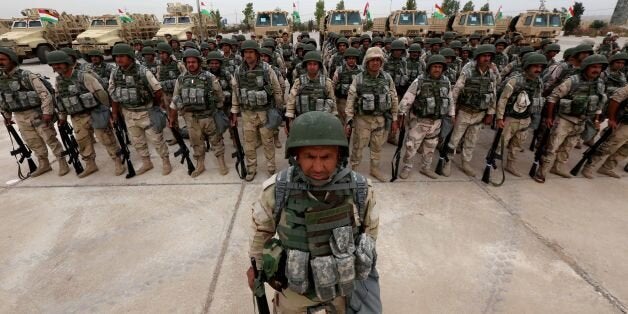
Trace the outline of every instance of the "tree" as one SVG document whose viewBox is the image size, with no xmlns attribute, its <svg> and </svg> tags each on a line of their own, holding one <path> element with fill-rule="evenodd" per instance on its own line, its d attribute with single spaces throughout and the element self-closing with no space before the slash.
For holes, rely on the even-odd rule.
<svg viewBox="0 0 628 314">
<path fill-rule="evenodd" d="M 325 9 L 324 4 L 325 6 L 324 0 L 318 0 L 316 3 L 315 15 L 316 23 L 320 31 L 321 26 L 320 23 L 321 19 L 325 14 Z"/>
<path fill-rule="evenodd" d="M 217 24 L 217 28 L 218 30 L 222 29 L 222 24 L 221 26 L 222 21 L 222 17 L 219 10 L 216 10 L 211 12 L 214 17 L 215 20 Z"/>
<path fill-rule="evenodd" d="M 565 21 L 564 27 L 564 31 L 568 34 L 576 30 L 580 26 L 581 18 L 585 10 L 584 5 L 580 2 L 575 2 L 573 8 L 574 12 L 574 16 L 571 18 Z"/>
<path fill-rule="evenodd" d="M 462 12 L 474 11 L 474 5 L 472 1 L 467 1 L 463 7 Z"/>
<path fill-rule="evenodd" d="M 480 11 L 488 11 L 490 10 L 488 1 L 487 3 L 483 5 L 480 9 Z"/>
<path fill-rule="evenodd" d="M 308 26 L 307 28 L 309 32 L 312 32 L 314 28 L 314 22 L 310 19 L 308 22 Z"/>
<path fill-rule="evenodd" d="M 249 31 L 250 30 L 252 21 L 253 21 L 254 17 L 253 3 L 250 2 L 246 4 L 245 8 L 242 12 L 244 16 L 243 23 L 246 27 Z"/>
<path fill-rule="evenodd" d="M 446 15 L 448 16 L 452 16 L 456 14 L 459 11 L 460 7 L 460 2 L 456 0 L 443 0 L 441 7 Z"/>
<path fill-rule="evenodd" d="M 340 0 L 336 5 L 336 10 L 344 10 L 345 8 L 344 0 Z"/>
<path fill-rule="evenodd" d="M 589 27 L 593 29 L 599 30 L 609 25 L 604 21 L 600 20 L 594 20 Z"/>
<path fill-rule="evenodd" d="M 402 7 L 403 10 L 415 10 L 417 9 L 416 0 L 407 0 L 405 6 Z"/>
</svg>

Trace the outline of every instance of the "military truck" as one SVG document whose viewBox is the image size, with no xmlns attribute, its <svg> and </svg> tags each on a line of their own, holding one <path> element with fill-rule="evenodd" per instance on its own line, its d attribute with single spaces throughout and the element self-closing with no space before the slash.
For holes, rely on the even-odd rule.
<svg viewBox="0 0 628 314">
<path fill-rule="evenodd" d="M 161 27 L 153 39 L 165 39 L 166 35 L 172 36 L 172 38 L 180 40 L 185 40 L 186 36 L 186 32 L 191 31 L 196 39 L 217 35 L 217 22 L 212 18 L 206 15 L 197 13 L 193 13 L 193 8 L 190 4 L 172 3 L 167 3 L 167 14 L 163 15 L 163 19 Z"/>
<path fill-rule="evenodd" d="M 20 11 L 23 17 L 14 19 L 10 31 L 4 34 L 0 35 L 0 47 L 6 47 L 14 50 L 21 60 L 29 58 L 37 57 L 41 63 L 46 63 L 46 56 L 48 52 L 58 49 L 62 47 L 71 46 L 72 42 L 78 35 L 86 30 L 89 25 L 89 18 L 84 15 L 71 15 L 64 12 L 60 14 L 56 11 L 51 9 L 35 9 L 27 9 Z M 53 22 L 46 20 L 42 20 L 39 11 L 46 13 L 46 15 L 58 18 L 58 22 Z"/>
<path fill-rule="evenodd" d="M 560 13 L 556 13 L 546 10 L 529 10 L 512 18 L 506 18 L 498 21 L 495 31 L 495 35 L 518 34 L 523 36 L 525 41 L 537 49 L 540 45 L 540 43 L 543 39 L 552 38 L 559 36 L 563 26 Z"/>
<path fill-rule="evenodd" d="M 376 18 L 373 21 L 373 26 L 372 31 L 387 35 L 387 36 L 404 37 L 422 37 L 434 35 L 440 35 L 445 32 L 448 20 L 444 19 L 428 18 L 427 12 L 414 10 L 398 10 L 391 13 L 388 17 Z"/>
<path fill-rule="evenodd" d="M 288 19 L 288 12 L 284 11 L 276 10 L 274 11 L 261 11 L 256 13 L 255 21 L 254 32 L 257 38 L 278 36 L 280 37 L 284 31 L 289 33 L 289 38 L 292 38 L 292 23 L 290 19 Z"/>
<path fill-rule="evenodd" d="M 320 42 L 323 42 L 327 35 L 331 32 L 333 32 L 347 37 L 359 35 L 363 32 L 363 25 L 360 13 L 358 10 L 329 10 L 325 16 L 321 18 L 320 23 L 323 27 L 321 34 Z"/>
<path fill-rule="evenodd" d="M 0 19 L 0 35 L 6 33 L 10 31 L 13 20 L 11 19 Z"/>
<path fill-rule="evenodd" d="M 112 49 L 115 44 L 123 42 L 130 42 L 135 39 L 143 39 L 141 40 L 151 39 L 155 36 L 160 27 L 159 21 L 155 15 L 149 14 L 130 14 L 131 21 L 126 23 L 117 15 L 104 15 L 91 18 L 91 26 L 83 33 L 79 34 L 73 44 L 83 55 L 92 50 L 98 50 L 102 52 L 106 55 L 110 55 Z"/>
<path fill-rule="evenodd" d="M 468 36 L 475 33 L 479 33 L 483 36 L 492 36 L 494 32 L 495 24 L 494 14 L 490 11 L 468 11 L 466 12 L 460 12 L 455 15 L 450 17 L 447 24 L 447 31 L 454 31 L 459 35 Z"/>
</svg>

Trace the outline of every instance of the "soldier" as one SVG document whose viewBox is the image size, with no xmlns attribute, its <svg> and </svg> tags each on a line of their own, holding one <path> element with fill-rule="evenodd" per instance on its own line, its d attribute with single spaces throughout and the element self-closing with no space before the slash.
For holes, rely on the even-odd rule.
<svg viewBox="0 0 628 314">
<path fill-rule="evenodd" d="M 223 39 L 223 36 L 219 34 L 218 34 L 215 36 L 216 44 L 219 48 L 220 46 L 220 45 Z"/>
<path fill-rule="evenodd" d="M 71 63 L 72 66 L 78 68 L 76 69 L 80 69 L 82 67 L 80 63 L 81 62 L 78 62 L 79 57 L 79 53 L 75 50 L 71 48 L 67 47 L 62 47 L 64 48 L 59 49 L 64 52 L 70 57 Z"/>
<path fill-rule="evenodd" d="M 621 176 L 613 171 L 619 162 L 626 159 L 628 155 L 628 109 L 626 105 L 628 96 L 628 85 L 625 85 L 624 87 L 617 89 L 610 99 L 610 103 L 608 107 L 608 113 L 609 125 L 613 130 L 611 136 L 600 146 L 590 163 L 586 164 L 582 171 L 582 175 L 592 180 L 593 176 L 593 170 L 603 161 L 605 161 L 597 172 L 615 178 L 621 178 Z"/>
<path fill-rule="evenodd" d="M 509 57 L 509 61 L 512 62 L 516 57 L 519 54 L 520 46 L 523 46 L 524 42 L 523 41 L 523 36 L 519 35 L 515 35 L 513 39 L 511 45 L 506 48 L 505 52 Z"/>
<path fill-rule="evenodd" d="M 354 288 L 354 282 L 365 280 L 369 275 L 376 276 L 376 243 L 379 219 L 375 204 L 374 190 L 369 179 L 344 167 L 348 154 L 348 143 L 343 134 L 341 122 L 331 114 L 322 112 L 309 112 L 298 117 L 295 121 L 286 144 L 286 157 L 294 161 L 293 165 L 264 182 L 259 200 L 253 205 L 252 228 L 249 256 L 257 261 L 256 265 L 260 273 L 264 269 L 276 269 L 275 273 L 267 273 L 268 282 L 276 291 L 273 302 L 275 313 L 345 313 L 352 303 L 347 300 Z M 254 269 L 249 268 L 247 272 L 249 287 L 255 289 Z M 377 291 L 370 291 L 371 298 L 379 298 Z M 291 217 L 307 217 L 294 223 Z M 304 231 L 311 229 L 319 230 L 316 234 Z M 378 307 L 372 313 L 381 313 L 382 309 Z"/>
<path fill-rule="evenodd" d="M 492 64 L 492 60 L 496 51 L 493 45 L 488 44 L 479 46 L 474 50 L 474 61 L 463 68 L 453 90 L 453 100 L 458 112 L 453 131 L 449 144 L 449 149 L 454 150 L 462 139 L 462 171 L 469 176 L 474 177 L 475 173 L 470 164 L 482 122 L 487 125 L 491 124 L 495 112 L 496 92 L 496 86 L 499 76 Z M 447 162 L 443 169 L 444 176 L 449 176 L 451 171 L 451 162 Z"/>
<path fill-rule="evenodd" d="M 470 35 L 468 45 L 472 48 L 477 48 L 480 44 L 481 35 L 478 33 L 474 33 Z"/>
<path fill-rule="evenodd" d="M 331 57 L 327 66 L 329 69 L 330 76 L 333 76 L 337 68 L 343 65 L 344 61 L 344 52 L 348 49 L 349 45 L 348 40 L 344 37 L 340 37 L 336 42 L 336 52 Z"/>
<path fill-rule="evenodd" d="M 547 45 L 555 43 L 554 42 L 554 40 L 549 38 L 545 38 L 547 39 L 544 39 L 540 42 L 539 49 L 538 48 L 535 52 L 542 54 L 545 53 L 545 47 L 546 49 Z"/>
<path fill-rule="evenodd" d="M 351 157 L 351 167 L 355 170 L 360 164 L 364 148 L 368 146 L 370 150 L 370 175 L 382 182 L 388 181 L 380 169 L 380 158 L 382 147 L 387 138 L 386 125 L 388 121 L 392 120 L 392 132 L 396 132 L 398 128 L 398 100 L 394 81 L 391 76 L 382 69 L 385 57 L 383 52 L 378 46 L 369 49 L 365 55 L 364 72 L 355 75 L 354 79 L 349 89 L 345 111 L 347 121 L 345 129 L 348 136 L 351 132 L 351 128 L 355 128 Z"/>
<path fill-rule="evenodd" d="M 223 65 L 229 73 L 235 73 L 236 67 L 242 63 L 242 57 L 236 54 L 233 50 L 233 40 L 226 38 L 221 41 L 219 48 L 222 50 L 223 58 L 224 58 Z"/>
<path fill-rule="evenodd" d="M 146 139 L 154 146 L 162 160 L 162 175 L 168 175 L 171 171 L 168 148 L 164 140 L 162 131 L 166 123 L 165 115 L 159 106 L 162 102 L 162 92 L 160 83 L 150 71 L 143 66 L 135 62 L 132 48 L 126 44 L 116 44 L 112 50 L 112 54 L 118 66 L 112 73 L 109 83 L 109 93 L 112 99 L 112 121 L 118 121 L 118 116 L 122 113 L 129 133 L 131 142 L 138 153 L 142 158 L 142 167 L 136 171 L 137 176 L 153 169 Z"/>
<path fill-rule="evenodd" d="M 110 77 L 112 71 L 115 67 L 114 65 L 104 62 L 104 56 L 102 52 L 98 50 L 92 50 L 87 53 L 91 63 L 86 64 L 84 68 L 94 72 L 103 80 L 108 81 Z M 102 87 L 106 88 L 109 86 L 104 86 Z"/>
<path fill-rule="evenodd" d="M 608 58 L 610 57 L 613 49 L 612 47 L 611 38 L 610 36 L 606 36 L 603 40 L 603 42 L 599 45 L 595 51 L 595 53 L 603 55 Z"/>
<path fill-rule="evenodd" d="M 143 62 L 140 63 L 143 65 L 153 73 L 153 75 L 157 75 L 157 71 L 160 64 L 161 63 L 156 60 L 155 52 L 153 48 L 151 47 L 144 47 L 141 54 L 143 58 Z M 163 44 L 166 45 L 167 47 L 167 44 Z"/>
<path fill-rule="evenodd" d="M 384 49 L 385 42 L 384 41 L 381 37 L 378 36 L 374 36 L 371 43 L 371 47 L 378 47 Z M 387 55 L 388 55 L 388 51 L 384 51 Z"/>
<path fill-rule="evenodd" d="M 544 122 L 548 128 L 552 128 L 541 166 L 533 179 L 540 183 L 544 183 L 547 173 L 551 167 L 551 172 L 565 178 L 571 178 L 571 174 L 563 168 L 569 158 L 570 151 L 574 148 L 585 128 L 585 120 L 594 118 L 595 128 L 599 129 L 599 117 L 602 112 L 602 107 L 606 101 L 606 96 L 604 90 L 604 83 L 599 76 L 603 69 L 608 63 L 605 57 L 601 55 L 593 55 L 588 57 L 582 62 L 580 73 L 571 76 L 558 86 L 547 99 L 546 118 Z M 558 116 L 555 121 L 554 108 L 558 104 Z"/>
<path fill-rule="evenodd" d="M 141 39 L 136 39 L 134 40 L 133 41 L 133 47 L 135 56 L 135 60 L 139 62 L 142 62 L 143 60 L 141 53 L 141 52 L 143 48 L 143 43 Z"/>
<path fill-rule="evenodd" d="M 360 37 L 360 39 L 361 49 L 364 54 L 368 48 L 371 47 L 371 41 L 372 43 L 371 37 L 367 34 L 363 34 Z"/>
<path fill-rule="evenodd" d="M 295 65 L 294 68 L 292 75 L 293 80 L 293 84 L 295 79 L 304 74 L 306 74 L 307 70 L 304 64 L 303 63 L 303 59 L 301 59 L 300 62 Z M 309 44 L 305 44 L 302 51 L 304 55 L 311 51 L 316 51 L 316 49 L 313 45 Z M 327 72 L 325 68 L 323 66 L 323 71 L 326 75 Z"/>
<path fill-rule="evenodd" d="M 553 91 L 553 89 L 557 86 L 566 78 L 567 78 L 576 72 L 577 69 L 574 66 L 575 59 L 573 55 L 574 48 L 567 48 L 563 54 L 564 59 L 556 64 L 552 65 L 548 65 L 548 68 L 543 76 L 544 90 L 543 96 L 546 97 Z"/>
<path fill-rule="evenodd" d="M 442 49 L 441 49 L 439 54 L 443 56 L 444 57 L 446 61 L 446 66 L 444 70 L 443 68 L 443 75 L 447 76 L 450 82 L 456 82 L 458 75 L 458 74 L 460 70 L 456 68 L 456 64 L 454 62 L 456 58 L 455 53 L 452 49 L 448 48 L 444 48 Z"/>
<path fill-rule="evenodd" d="M 522 46 L 519 50 L 518 58 L 512 61 L 501 70 L 500 75 L 505 80 L 513 73 L 519 73 L 522 71 L 522 67 L 525 55 L 534 52 L 533 48 L 529 46 Z"/>
<path fill-rule="evenodd" d="M 175 83 L 178 77 L 186 71 L 184 65 L 176 60 L 181 60 L 181 58 L 174 59 L 172 47 L 164 43 L 157 44 L 157 50 L 160 56 L 160 64 L 157 66 L 155 78 L 159 81 L 161 88 L 161 98 L 162 102 L 161 106 L 165 111 L 167 109 L 172 101 L 172 97 Z M 164 137 L 169 145 L 174 145 L 177 143 L 169 128 L 164 130 Z M 179 121 L 174 121 L 176 126 Z"/>
<path fill-rule="evenodd" d="M 218 110 L 222 110 L 224 98 L 221 85 L 217 77 L 207 71 L 201 69 L 202 58 L 200 52 L 195 49 L 187 49 L 183 55 L 183 61 L 186 66 L 186 72 L 178 77 L 176 81 L 169 113 L 169 127 L 176 127 L 174 122 L 177 121 L 177 110 L 182 114 L 188 128 L 190 141 L 193 151 L 193 155 L 196 162 L 196 169 L 191 173 L 191 177 L 197 177 L 205 171 L 205 136 L 209 139 L 218 163 L 220 174 L 224 176 L 229 172 L 225 163 L 224 156 L 225 149 L 221 132 L 220 134 L 214 121 L 214 116 Z"/>
<path fill-rule="evenodd" d="M 171 55 L 173 55 L 174 56 L 176 61 L 180 61 L 182 57 L 182 51 L 180 46 L 180 42 L 177 39 L 173 38 L 167 43 L 171 46 L 172 50 Z M 159 51 L 159 44 L 157 48 Z"/>
<path fill-rule="evenodd" d="M 358 49 L 351 47 L 346 50 L 344 54 L 344 64 L 337 68 L 333 76 L 334 93 L 336 97 L 337 111 L 343 125 L 346 121 L 346 104 L 348 92 L 354 76 L 363 71 L 363 67 L 358 64 L 358 59 L 360 55 L 360 51 Z"/>
<path fill-rule="evenodd" d="M 193 39 L 193 35 L 192 31 L 186 31 L 185 36 L 186 34 L 186 38 L 185 41 L 188 42 L 196 43 L 197 41 L 194 37 Z"/>
<path fill-rule="evenodd" d="M 45 145 L 49 146 L 59 163 L 58 175 L 63 176 L 69 172 L 69 168 L 65 159 L 62 145 L 56 137 L 57 133 L 54 127 L 54 104 L 53 97 L 40 77 L 27 70 L 21 69 L 19 59 L 15 52 L 3 46 L 0 50 L 0 68 L 2 72 L 0 76 L 0 111 L 7 125 L 12 124 L 14 119 L 25 142 L 34 153 L 38 160 L 38 168 L 30 174 L 33 178 L 52 170 L 48 158 L 48 149 Z"/>
<path fill-rule="evenodd" d="M 624 53 L 618 53 L 610 57 L 609 66 L 602 72 L 600 76 L 604 82 L 606 87 L 606 93 L 609 98 L 614 94 L 616 90 L 628 84 L 625 74 L 622 72 L 628 59 L 628 54 Z"/>
<path fill-rule="evenodd" d="M 283 107 L 283 93 L 276 75 L 267 63 L 260 60 L 259 47 L 255 41 L 249 40 L 242 43 L 242 50 L 244 57 L 244 62 L 239 66 L 234 74 L 233 89 L 236 97 L 232 97 L 231 120 L 232 126 L 237 126 L 237 114 L 241 113 L 243 122 L 244 142 L 244 148 L 247 161 L 247 175 L 245 179 L 249 182 L 253 180 L 257 171 L 257 162 L 256 145 L 258 133 L 260 133 L 265 155 L 267 162 L 267 169 L 270 176 L 276 171 L 275 160 L 275 147 L 273 147 L 273 130 L 265 127 L 268 120 L 267 112 L 272 106 Z"/>
<path fill-rule="evenodd" d="M 215 76 L 216 76 L 221 86 L 222 91 L 224 96 L 223 109 L 225 113 L 229 114 L 231 108 L 232 100 L 232 88 L 231 84 L 233 79 L 233 74 L 229 72 L 222 66 L 224 58 L 222 56 L 219 51 L 213 51 L 208 54 L 207 60 L 209 72 Z"/>
<path fill-rule="evenodd" d="M 473 53 L 473 49 L 471 47 L 467 46 L 463 46 L 461 50 L 461 54 L 460 58 L 461 60 L 459 68 L 460 68 L 461 71 L 465 66 L 467 64 L 471 61 Z"/>
<path fill-rule="evenodd" d="M 421 59 L 421 55 L 422 51 L 421 46 L 415 43 L 409 46 L 408 52 L 409 56 L 406 60 L 408 73 L 408 81 L 412 82 L 421 74 L 426 70 L 426 66 L 425 62 Z"/>
<path fill-rule="evenodd" d="M 504 51 L 507 45 L 507 42 L 503 39 L 498 39 L 495 44 L 496 50 L 496 54 L 494 59 L 493 62 L 497 67 L 500 72 L 509 64 L 508 59 L 509 61 L 508 57 L 504 52 Z"/>
<path fill-rule="evenodd" d="M 439 38 L 429 38 L 425 41 L 429 44 L 429 49 L 424 55 L 423 53 L 422 59 L 425 61 L 428 57 L 432 55 L 439 54 L 439 52 L 442 46 L 443 42 L 443 40 Z"/>
<path fill-rule="evenodd" d="M 198 47 L 194 41 L 185 41 L 183 47 L 183 52 L 184 52 L 189 49 L 198 49 Z"/>
<path fill-rule="evenodd" d="M 217 39 L 215 38 L 209 38 L 206 43 L 210 52 L 216 51 L 217 49 Z M 200 48 L 203 49 L 203 47 Z"/>
<path fill-rule="evenodd" d="M 406 60 L 404 56 L 405 54 L 405 47 L 404 43 L 400 40 L 396 40 L 392 43 L 391 54 L 387 61 L 383 66 L 384 71 L 386 71 L 393 78 L 395 85 L 397 95 L 403 95 L 409 84 L 408 79 L 408 70 Z"/>
<path fill-rule="evenodd" d="M 286 89 L 286 81 L 283 76 L 279 68 L 271 64 L 272 58 L 274 54 L 269 48 L 260 48 L 260 56 L 261 60 L 269 64 L 276 75 L 280 86 L 283 93 Z M 282 144 L 279 138 L 279 128 L 273 129 L 274 143 L 276 148 L 281 148 Z"/>
<path fill-rule="evenodd" d="M 527 131 L 531 124 L 533 115 L 539 116 L 542 108 L 544 100 L 541 94 L 543 89 L 540 74 L 542 73 L 543 67 L 547 65 L 547 61 L 544 55 L 536 53 L 531 53 L 526 58 L 523 65 L 521 73 L 514 74 L 511 78 L 507 80 L 502 90 L 497 103 L 496 118 L 497 127 L 503 129 L 502 139 L 499 144 L 504 143 L 508 150 L 507 160 L 505 170 L 517 177 L 523 176 L 517 170 L 515 166 L 516 160 L 516 154 L 522 147 L 522 143 L 526 141 Z"/>
<path fill-rule="evenodd" d="M 95 134 L 106 149 L 109 156 L 115 163 L 115 175 L 118 176 L 124 173 L 125 169 L 121 159 L 116 154 L 119 148 L 109 122 L 110 112 L 110 105 L 109 96 L 94 73 L 76 69 L 71 66 L 71 60 L 65 52 L 59 51 L 52 51 L 47 58 L 48 63 L 58 75 L 56 79 L 56 97 L 58 101 L 59 117 L 59 125 L 66 123 L 67 115 L 71 117 L 81 157 L 87 163 L 84 171 L 77 176 L 82 179 L 97 171 L 98 167 L 95 162 L 96 155 L 93 145 L 92 139 Z"/>
<path fill-rule="evenodd" d="M 450 46 L 451 42 L 456 38 L 456 33 L 454 32 L 445 32 L 443 36 L 444 43 L 444 47 L 446 47 L 453 48 L 451 47 Z"/>
<path fill-rule="evenodd" d="M 420 150 L 422 157 L 420 172 L 430 178 L 435 179 L 439 177 L 431 168 L 432 158 L 439 139 L 442 117 L 446 116 L 455 117 L 455 110 L 451 92 L 451 84 L 444 72 L 448 65 L 443 55 L 433 55 L 428 60 L 427 71 L 414 80 L 400 102 L 400 113 L 402 117 L 402 124 L 408 115 L 407 123 L 408 135 L 405 141 L 406 150 L 403 160 L 403 169 L 399 176 L 403 179 L 407 179 L 413 166 L 413 158 Z"/>
<path fill-rule="evenodd" d="M 284 76 L 286 72 L 286 66 L 280 53 L 276 51 L 276 42 L 272 39 L 265 39 L 262 44 L 262 48 L 266 48 L 270 50 L 272 54 L 271 55 L 271 59 L 268 63 L 278 68 L 279 68 L 281 74 Z"/>
<path fill-rule="evenodd" d="M 560 52 L 561 48 L 560 45 L 553 43 L 546 45 L 544 49 L 544 55 L 545 55 L 548 62 L 548 64 L 546 68 L 548 68 L 551 66 L 558 64 L 558 62 L 553 58 Z"/>
<path fill-rule="evenodd" d="M 282 56 L 284 61 L 287 63 L 285 64 L 290 64 L 292 60 L 293 54 L 294 56 L 294 51 L 292 42 L 292 38 L 289 38 L 289 33 L 284 31 L 282 34 L 281 43 Z"/>
<path fill-rule="evenodd" d="M 313 51 L 307 53 L 304 58 L 304 62 L 306 66 L 306 73 L 296 78 L 286 101 L 286 116 L 289 120 L 288 125 L 297 116 L 309 111 L 324 111 L 337 115 L 336 100 L 332 80 L 326 77 L 321 71 L 322 65 L 322 59 L 319 52 Z"/>
</svg>

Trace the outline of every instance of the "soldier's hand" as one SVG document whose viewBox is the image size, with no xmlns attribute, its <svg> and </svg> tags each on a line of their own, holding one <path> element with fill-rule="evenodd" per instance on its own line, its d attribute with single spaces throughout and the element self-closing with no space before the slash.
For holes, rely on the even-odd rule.
<svg viewBox="0 0 628 314">
<path fill-rule="evenodd" d="M 393 120 L 391 127 L 391 131 L 393 134 L 397 132 L 399 129 L 399 120 L 395 120 L 394 122 Z"/>
<path fill-rule="evenodd" d="M 5 125 L 7 125 L 7 126 L 12 124 L 14 123 L 10 117 L 3 116 Z"/>
<path fill-rule="evenodd" d="M 545 124 L 547 127 L 548 128 L 552 128 L 553 124 L 553 118 L 549 117 L 548 116 L 545 120 Z"/>
<path fill-rule="evenodd" d="M 493 115 L 491 114 L 487 114 L 484 119 L 484 124 L 487 125 L 491 125 L 493 120 Z"/>
<path fill-rule="evenodd" d="M 50 114 L 42 114 L 42 120 L 47 124 L 49 124 L 52 120 L 52 115 Z"/>
<path fill-rule="evenodd" d="M 594 122 L 594 126 L 596 130 L 600 130 L 600 122 L 599 120 L 595 120 Z"/>
<path fill-rule="evenodd" d="M 505 126 L 504 120 L 503 119 L 499 119 L 495 122 L 497 123 L 497 127 L 500 129 L 503 129 Z"/>
<path fill-rule="evenodd" d="M 57 122 L 59 126 L 61 126 L 65 124 L 66 122 L 66 120 L 64 119 L 59 118 L 58 122 Z"/>
<path fill-rule="evenodd" d="M 618 126 L 618 122 L 615 120 L 611 119 L 610 118 L 608 123 L 610 128 L 611 127 L 614 130 L 616 130 Z"/>
<path fill-rule="evenodd" d="M 254 286 L 255 278 L 254 271 L 252 267 L 253 266 L 249 267 L 249 268 L 246 273 L 249 287 L 252 291 L 254 290 Z"/>
<path fill-rule="evenodd" d="M 231 113 L 230 118 L 231 127 L 237 127 L 237 114 L 235 113 Z"/>
</svg>

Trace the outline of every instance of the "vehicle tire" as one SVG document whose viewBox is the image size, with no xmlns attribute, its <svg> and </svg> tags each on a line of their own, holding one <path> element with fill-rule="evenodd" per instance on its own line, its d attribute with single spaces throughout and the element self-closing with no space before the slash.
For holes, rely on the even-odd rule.
<svg viewBox="0 0 628 314">
<path fill-rule="evenodd" d="M 47 64 L 47 55 L 50 51 L 51 50 L 49 46 L 44 45 L 37 47 L 36 54 L 38 59 L 41 64 Z"/>
</svg>

